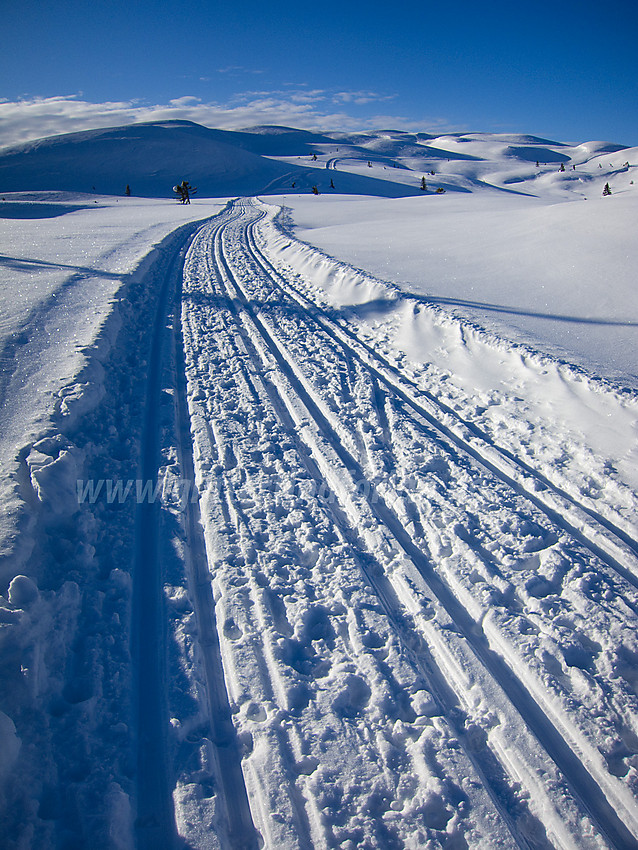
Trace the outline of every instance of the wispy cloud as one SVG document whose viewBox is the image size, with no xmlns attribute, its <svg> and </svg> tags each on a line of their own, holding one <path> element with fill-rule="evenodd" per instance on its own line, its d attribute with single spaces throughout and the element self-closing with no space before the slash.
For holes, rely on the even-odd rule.
<svg viewBox="0 0 638 850">
<path fill-rule="evenodd" d="M 217 73 L 234 75 L 245 74 L 254 74 L 258 75 L 264 73 L 264 70 L 251 68 L 241 65 L 232 65 L 217 69 Z"/>
<path fill-rule="evenodd" d="M 84 101 L 78 95 L 27 99 L 16 101 L 0 100 L 0 146 L 7 146 L 53 135 L 141 122 L 176 120 L 188 120 L 210 127 L 225 129 L 237 129 L 258 124 L 276 124 L 297 127 L 315 131 L 360 131 L 386 128 L 442 132 L 451 128 L 444 119 L 426 118 L 415 120 L 399 115 L 371 114 L 361 117 L 349 112 L 347 107 L 357 103 L 357 98 L 372 98 L 371 93 L 343 92 L 336 93 L 300 87 L 292 90 L 249 92 L 238 95 L 229 103 L 205 103 L 195 96 L 186 95 L 164 104 L 145 104 L 135 101 L 118 101 L 99 103 Z"/>
<path fill-rule="evenodd" d="M 242 103 L 257 102 L 261 99 L 265 99 L 269 102 L 289 102 L 293 104 L 311 104 L 322 103 L 329 99 L 327 93 L 322 89 L 313 89 L 301 88 L 296 90 L 292 88 L 282 90 L 252 91 L 240 93 L 234 96 L 231 103 Z"/>
<path fill-rule="evenodd" d="M 366 105 L 370 103 L 387 101 L 395 99 L 396 95 L 383 95 L 375 92 L 363 91 L 343 91 L 332 94 L 332 98 L 335 103 L 353 103 L 359 105 Z"/>
</svg>

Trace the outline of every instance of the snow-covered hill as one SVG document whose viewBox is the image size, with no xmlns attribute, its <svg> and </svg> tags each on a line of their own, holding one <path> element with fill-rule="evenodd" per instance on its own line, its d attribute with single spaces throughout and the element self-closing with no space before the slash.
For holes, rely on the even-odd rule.
<svg viewBox="0 0 638 850">
<path fill-rule="evenodd" d="M 0 154 L 0 843 L 6 849 L 96 847 L 112 850 L 375 848 L 622 850 L 638 847 L 638 417 L 635 296 L 638 151 L 599 141 L 572 147 L 527 135 L 377 133 L 322 136 L 288 128 L 258 127 L 231 134 L 181 122 L 102 130 L 45 140 Z M 184 177 L 201 189 L 189 207 L 164 197 Z"/>
<path fill-rule="evenodd" d="M 530 193 L 577 190 L 612 174 L 622 186 L 623 164 L 636 153 L 611 143 L 594 142 L 572 147 L 526 135 L 453 134 L 439 137 L 386 131 L 364 134 L 318 134 L 282 127 L 255 127 L 242 131 L 214 130 L 186 121 L 168 121 L 81 132 L 47 138 L 0 150 L 0 193 L 30 190 L 60 190 L 123 196 L 127 184 L 135 197 L 172 197 L 172 186 L 185 178 L 198 187 L 200 197 L 225 197 L 234 195 L 311 193 L 314 185 L 322 192 L 390 197 L 419 195 L 423 175 L 432 189 L 467 192 L 498 186 L 501 190 Z M 567 173 L 557 172 L 561 164 L 570 166 Z"/>
<path fill-rule="evenodd" d="M 310 192 L 318 177 L 317 171 L 304 166 L 311 158 L 310 151 L 315 145 L 326 142 L 325 137 L 285 128 L 255 128 L 249 132 L 212 130 L 190 122 L 172 121 L 81 132 L 48 138 L 0 151 L 0 192 L 31 190 L 61 190 L 123 195 L 127 184 L 135 196 L 152 197 L 172 197 L 172 186 L 185 179 L 198 188 L 200 196 L 206 197 L 299 191 Z M 416 186 L 411 189 L 377 177 L 352 174 L 345 177 L 340 189 L 347 192 L 395 197 L 416 193 Z M 291 157 L 289 162 L 268 158 L 274 154 Z"/>
</svg>

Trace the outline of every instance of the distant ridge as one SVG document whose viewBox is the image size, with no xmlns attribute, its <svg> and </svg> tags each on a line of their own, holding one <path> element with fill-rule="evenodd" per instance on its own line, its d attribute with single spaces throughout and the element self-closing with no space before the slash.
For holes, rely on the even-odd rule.
<svg viewBox="0 0 638 850">
<path fill-rule="evenodd" d="M 189 121 L 168 121 L 137 124 L 65 134 L 29 142 L 0 151 L 0 192 L 43 190 L 55 190 L 122 195 L 129 184 L 133 195 L 148 197 L 172 197 L 172 186 L 185 178 L 198 188 L 198 197 L 220 197 L 266 193 L 309 192 L 318 181 L 329 182 L 330 177 L 325 170 L 269 159 L 268 156 L 296 156 L 309 158 L 318 145 L 335 143 L 331 137 L 286 127 L 257 127 L 242 131 L 210 129 Z M 416 189 L 371 177 L 347 174 L 340 176 L 340 192 L 399 197 L 418 193 Z"/>
<path fill-rule="evenodd" d="M 40 139 L 0 150 L 0 192 L 55 191 L 123 196 L 128 185 L 134 197 L 171 198 L 173 185 L 185 179 L 198 188 L 198 198 L 311 193 L 363 195 L 395 198 L 439 192 L 505 191 L 532 195 L 555 180 L 552 172 L 569 165 L 570 175 L 560 179 L 565 187 L 571 178 L 584 184 L 595 175 L 575 173 L 575 168 L 596 157 L 623 150 L 622 146 L 607 142 L 588 142 L 572 146 L 527 134 L 451 133 L 436 136 L 392 130 L 324 134 L 285 126 L 261 125 L 239 130 L 211 129 L 186 120 L 169 120 L 82 131 Z M 612 174 L 617 167 L 601 162 L 596 177 Z"/>
</svg>

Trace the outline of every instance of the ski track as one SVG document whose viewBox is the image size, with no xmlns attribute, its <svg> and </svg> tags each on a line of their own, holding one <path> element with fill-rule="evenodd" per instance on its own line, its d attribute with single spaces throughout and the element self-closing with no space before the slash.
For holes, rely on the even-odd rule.
<svg viewBox="0 0 638 850">
<path fill-rule="evenodd" d="M 175 846 L 176 832 L 170 793 L 168 762 L 165 731 L 168 723 L 165 680 L 166 666 L 164 660 L 166 645 L 165 613 L 162 602 L 161 565 L 158 542 L 158 505 L 149 500 L 138 505 L 136 518 L 132 649 L 135 679 L 137 748 L 137 806 L 136 835 L 138 848 L 159 848 L 167 850 Z M 184 248 L 175 251 L 163 280 L 152 332 L 146 393 L 146 407 L 141 442 L 141 477 L 155 486 L 158 474 L 159 442 L 157 431 L 163 358 L 162 353 L 169 294 L 181 274 Z"/>
<path fill-rule="evenodd" d="M 265 205 L 238 201 L 196 233 L 184 266 L 182 325 L 187 383 L 177 396 L 187 394 L 200 507 L 187 521 L 190 554 L 194 554 L 200 509 L 214 594 L 214 611 L 199 552 L 191 590 L 200 629 L 217 621 L 219 637 L 200 638 L 202 652 L 218 658 L 207 667 L 208 688 L 225 690 L 241 749 L 247 799 L 241 818 L 246 836 L 254 824 L 268 847 L 418 847 L 430 840 L 472 847 L 635 847 L 638 821 L 630 761 L 636 750 L 636 695 L 620 675 L 617 639 L 637 609 L 635 543 L 627 531 L 547 478 L 402 374 L 348 323 L 312 301 L 295 272 L 268 254 Z M 183 422 L 180 455 L 191 456 Z"/>
<path fill-rule="evenodd" d="M 554 522 L 561 523 L 568 532 L 578 537 L 626 580 L 638 588 L 637 562 L 638 544 L 632 536 L 598 511 L 583 503 L 541 472 L 503 446 L 497 446 L 483 430 L 475 424 L 466 420 L 446 403 L 417 385 L 363 341 L 343 322 L 318 309 L 311 299 L 303 295 L 288 279 L 284 284 L 286 293 L 314 318 L 317 323 L 349 356 L 365 365 L 375 377 L 411 408 L 417 416 L 508 484 L 520 490 L 537 506 L 549 514 Z M 250 249 L 266 274 L 274 275 L 273 282 L 277 285 L 278 274 L 275 267 L 258 247 L 251 226 L 246 234 Z"/>
</svg>

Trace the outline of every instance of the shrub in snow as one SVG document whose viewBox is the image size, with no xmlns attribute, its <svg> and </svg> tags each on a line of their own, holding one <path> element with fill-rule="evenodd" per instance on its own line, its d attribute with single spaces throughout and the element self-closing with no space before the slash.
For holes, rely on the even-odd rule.
<svg viewBox="0 0 638 850">
<path fill-rule="evenodd" d="M 436 191 L 437 194 L 441 194 L 445 193 L 446 190 L 442 187 L 438 187 Z"/>
<path fill-rule="evenodd" d="M 609 195 L 613 194 L 612 193 L 609 183 L 607 182 L 602 192 L 603 196 Z"/>
<path fill-rule="evenodd" d="M 421 185 L 420 187 L 422 191 L 427 191 L 427 184 L 424 176 L 423 178 L 422 176 Z"/>
<path fill-rule="evenodd" d="M 312 190 L 313 194 L 317 195 L 321 194 L 320 193 L 317 186 L 316 185 L 312 187 Z"/>
<path fill-rule="evenodd" d="M 190 204 L 190 197 L 197 192 L 197 187 L 191 187 L 187 180 L 183 180 L 181 183 L 173 187 L 173 191 L 175 192 L 180 203 L 185 204 Z"/>
</svg>

